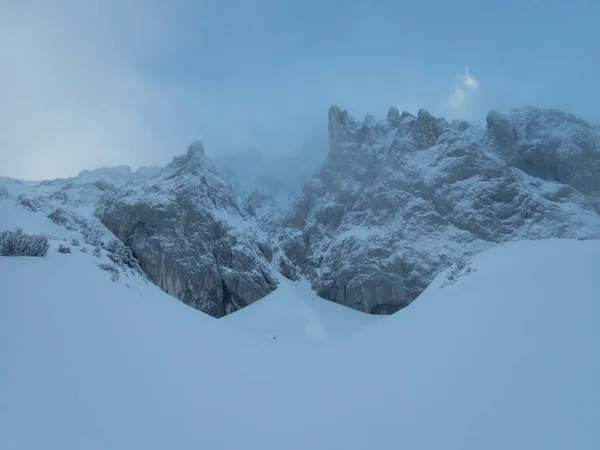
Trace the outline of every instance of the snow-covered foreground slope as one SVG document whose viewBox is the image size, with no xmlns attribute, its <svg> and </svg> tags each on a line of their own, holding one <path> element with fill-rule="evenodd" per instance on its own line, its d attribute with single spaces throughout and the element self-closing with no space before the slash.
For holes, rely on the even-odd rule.
<svg viewBox="0 0 600 450">
<path fill-rule="evenodd" d="M 52 250 L 47 258 L 0 258 L 0 448 L 5 449 L 285 449 L 600 449 L 600 357 L 597 349 L 600 342 L 600 241 L 549 240 L 513 243 L 495 248 L 473 259 L 472 272 L 441 288 L 448 273 L 442 273 L 414 303 L 396 314 L 351 335 L 317 345 L 289 346 L 284 339 L 266 339 L 245 333 L 183 305 L 151 285 L 135 279 L 115 281 L 94 266 L 94 258 L 79 252 L 64 256 Z M 259 318 L 260 301 L 252 307 Z"/>
<path fill-rule="evenodd" d="M 239 329 L 246 330 L 265 338 L 284 340 L 285 344 L 303 344 L 307 342 L 319 342 L 348 335 L 383 319 L 383 316 L 370 315 L 329 301 L 317 296 L 306 281 L 300 282 L 293 282 L 281 276 L 277 290 L 260 300 L 238 311 L 219 319 Z"/>
</svg>

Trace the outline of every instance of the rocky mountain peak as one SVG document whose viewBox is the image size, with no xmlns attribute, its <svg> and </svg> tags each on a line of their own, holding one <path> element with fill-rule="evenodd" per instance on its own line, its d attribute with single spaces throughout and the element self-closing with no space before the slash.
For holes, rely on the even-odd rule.
<svg viewBox="0 0 600 450">
<path fill-rule="evenodd" d="M 411 136 L 412 136 L 415 148 L 420 149 L 426 149 L 434 145 L 441 134 L 443 130 L 437 119 L 430 114 L 427 110 L 422 109 L 417 112 L 417 117 L 413 124 L 411 131 Z"/>
<path fill-rule="evenodd" d="M 329 111 L 329 122 L 328 126 L 329 134 L 330 152 L 336 152 L 339 142 L 343 142 L 349 137 L 352 124 L 348 112 L 339 108 L 336 106 L 332 106 Z"/>
<path fill-rule="evenodd" d="M 270 243 L 258 226 L 250 222 L 236 200 L 230 184 L 219 174 L 210 160 L 204 156 L 202 144 L 193 143 L 185 156 L 177 157 L 157 175 L 149 179 L 131 183 L 104 198 L 97 208 L 97 214 L 105 226 L 132 249 L 144 270 L 156 284 L 185 303 L 216 317 L 220 317 L 243 307 L 263 297 L 277 287 L 270 263 L 274 255 Z"/>
<path fill-rule="evenodd" d="M 495 141 L 499 149 L 503 152 L 505 156 L 509 156 L 514 152 L 516 144 L 516 135 L 507 116 L 496 111 L 492 110 L 487 114 L 486 119 L 487 129 L 491 136 Z"/>
<path fill-rule="evenodd" d="M 437 273 L 454 262 L 496 244 L 512 240 L 600 235 L 600 218 L 598 204 L 600 197 L 600 143 L 597 131 L 581 120 L 561 112 L 528 108 L 514 111 L 507 115 L 492 111 L 487 117 L 487 128 L 463 121 L 448 122 L 421 109 L 415 116 L 390 108 L 387 121 L 379 122 L 369 119 L 359 123 L 336 106 L 329 112 L 330 154 L 313 179 L 305 184 L 304 190 L 285 220 L 280 239 L 289 259 L 303 271 L 319 294 L 331 300 L 365 311 L 376 313 L 393 312 L 411 302 L 429 283 Z"/>
<path fill-rule="evenodd" d="M 391 106 L 388 111 L 387 116 L 388 122 L 393 126 L 397 126 L 400 124 L 401 120 L 400 113 L 397 107 L 393 106 Z"/>
<path fill-rule="evenodd" d="M 186 154 L 177 156 L 167 165 L 167 168 L 174 169 L 179 169 L 179 173 L 184 173 L 188 172 L 196 175 L 200 175 L 203 173 L 208 173 L 215 174 L 216 170 L 211 160 L 206 157 L 203 144 L 201 141 L 193 141 L 188 147 Z"/>
<path fill-rule="evenodd" d="M 204 158 L 205 156 L 204 146 L 202 142 L 200 141 L 193 141 L 189 146 L 187 152 L 187 158 L 190 159 L 194 157 L 200 157 Z"/>
<path fill-rule="evenodd" d="M 510 166 L 515 167 L 532 176 L 548 181 L 563 183 L 576 189 L 583 194 L 592 196 L 591 201 L 600 212 L 600 206 L 596 200 L 600 193 L 600 135 L 590 124 L 574 116 L 555 109 L 542 109 L 533 107 L 512 110 L 507 116 L 492 110 L 486 117 L 487 129 L 494 149 L 502 155 Z"/>
</svg>

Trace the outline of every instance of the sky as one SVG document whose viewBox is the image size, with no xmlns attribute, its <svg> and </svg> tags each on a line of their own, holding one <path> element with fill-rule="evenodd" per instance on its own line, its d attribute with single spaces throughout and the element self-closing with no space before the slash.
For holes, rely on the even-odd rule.
<svg viewBox="0 0 600 450">
<path fill-rule="evenodd" d="M 502 111 L 515 107 L 531 105 L 564 109 L 592 122 L 600 123 L 600 3 L 596 0 L 507 0 L 500 2 L 430 0 L 426 2 L 371 1 L 181 0 L 127 0 L 53 0 L 0 0 L 0 175 L 29 179 L 46 179 L 76 175 L 81 170 L 104 166 L 165 164 L 174 156 L 185 152 L 190 141 L 203 140 L 208 155 L 254 147 L 266 155 L 298 150 L 304 143 L 327 132 L 327 110 L 335 103 L 360 119 L 367 114 L 383 118 L 391 105 L 414 112 L 422 107 L 447 118 L 482 119 L 490 108 Z"/>
</svg>

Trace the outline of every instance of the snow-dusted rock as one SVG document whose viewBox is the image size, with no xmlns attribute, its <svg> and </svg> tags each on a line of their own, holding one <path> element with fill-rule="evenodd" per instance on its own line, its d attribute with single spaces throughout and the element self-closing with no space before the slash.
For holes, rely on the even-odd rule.
<svg viewBox="0 0 600 450">
<path fill-rule="evenodd" d="M 487 122 L 492 140 L 491 145 L 507 158 L 508 164 L 543 180 L 554 181 L 568 185 L 586 195 L 590 195 L 600 213 L 600 204 L 596 201 L 600 195 L 600 134 L 586 122 L 572 115 L 553 109 L 543 110 L 533 107 L 513 111 L 509 119 L 493 112 L 488 115 Z"/>
<path fill-rule="evenodd" d="M 269 234 L 274 235 L 278 233 L 286 211 L 277 202 L 267 187 L 259 186 L 250 192 L 245 198 L 241 205 L 250 218 L 256 222 L 260 228 Z"/>
<path fill-rule="evenodd" d="M 387 121 L 378 122 L 369 117 L 361 123 L 336 106 L 329 110 L 329 156 L 316 176 L 304 186 L 303 192 L 286 218 L 280 238 L 281 244 L 290 260 L 301 268 L 319 294 L 331 300 L 368 312 L 389 314 L 408 304 L 425 289 L 436 274 L 460 258 L 471 255 L 493 245 L 511 240 L 600 235 L 600 149 L 598 132 L 581 120 L 562 112 L 530 108 L 513 111 L 508 115 L 492 112 L 487 116 L 487 126 L 461 121 L 449 123 L 422 110 L 416 116 L 390 108 Z"/>
<path fill-rule="evenodd" d="M 117 187 L 122 186 L 135 176 L 127 166 L 110 168 L 102 168 L 90 171 L 84 170 L 75 177 L 50 180 L 39 182 L 18 182 L 14 180 L 10 183 L 3 184 L 13 193 L 12 197 L 23 209 L 46 216 L 56 224 L 71 231 L 78 231 L 86 243 L 95 246 L 104 244 L 113 237 L 93 214 L 95 204 L 107 193 L 116 191 Z"/>
<path fill-rule="evenodd" d="M 131 249 L 142 267 L 154 282 L 164 290 L 188 304 L 217 318 L 239 309 L 265 296 L 276 288 L 270 263 L 273 253 L 269 242 L 260 229 L 251 223 L 237 203 L 230 185 L 219 175 L 211 162 L 205 157 L 202 143 L 193 143 L 185 156 L 177 157 L 155 177 L 140 182 L 132 181 L 116 192 L 110 193 L 98 204 L 97 214 L 105 225 Z"/>
</svg>

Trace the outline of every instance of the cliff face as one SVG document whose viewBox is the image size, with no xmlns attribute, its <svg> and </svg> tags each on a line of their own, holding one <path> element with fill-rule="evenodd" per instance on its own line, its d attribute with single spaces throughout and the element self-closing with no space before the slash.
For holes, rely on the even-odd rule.
<svg viewBox="0 0 600 450">
<path fill-rule="evenodd" d="M 559 111 L 532 108 L 515 110 L 509 116 L 490 111 L 485 126 L 463 121 L 449 122 L 421 110 L 416 116 L 391 108 L 385 121 L 376 121 L 368 115 L 362 123 L 335 106 L 329 112 L 329 155 L 315 177 L 308 182 L 284 222 L 280 243 L 290 260 L 301 268 L 319 294 L 333 301 L 371 313 L 391 313 L 408 304 L 426 287 L 437 273 L 456 261 L 496 244 L 513 240 L 600 235 L 600 140 L 597 130 L 581 120 Z"/>
<path fill-rule="evenodd" d="M 210 161 L 206 158 L 201 143 L 193 143 L 185 156 L 178 157 L 157 175 L 143 182 L 132 182 L 104 197 L 97 206 L 96 212 L 103 224 L 132 249 L 141 266 L 156 284 L 185 303 L 218 318 L 239 309 L 263 297 L 275 289 L 277 285 L 272 273 L 270 262 L 273 256 L 271 246 L 258 227 L 251 223 L 237 204 L 231 186 L 221 178 Z"/>
</svg>

